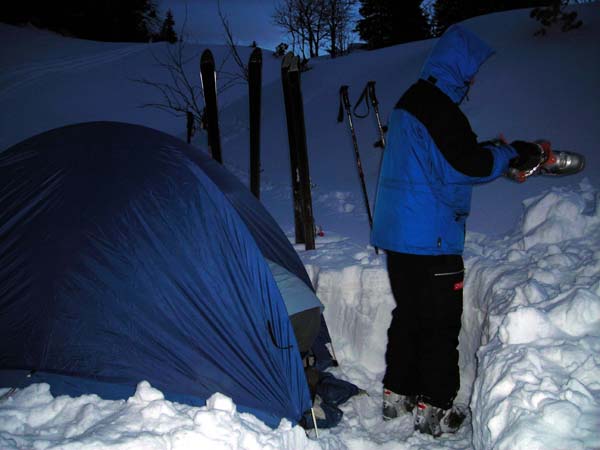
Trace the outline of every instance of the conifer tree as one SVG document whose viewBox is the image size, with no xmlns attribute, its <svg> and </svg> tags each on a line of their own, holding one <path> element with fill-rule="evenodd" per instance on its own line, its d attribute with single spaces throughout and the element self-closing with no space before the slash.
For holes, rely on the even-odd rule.
<svg viewBox="0 0 600 450">
<path fill-rule="evenodd" d="M 175 43 L 178 41 L 178 37 L 175 31 L 174 27 L 175 23 L 172 11 L 169 9 L 166 14 L 166 18 L 164 19 L 159 36 L 159 40 L 164 41 L 171 43 Z"/>
<path fill-rule="evenodd" d="M 472 17 L 490 13 L 515 9 L 535 7 L 549 4 L 553 0 L 436 0 L 433 6 L 433 18 L 432 22 L 434 35 L 441 35 L 451 25 L 462 21 Z"/>
<path fill-rule="evenodd" d="M 41 28 L 49 29 L 67 35 L 87 39 L 103 41 L 141 42 L 147 41 L 159 31 L 161 22 L 158 16 L 156 8 L 156 0 L 101 0 L 87 1 L 65 0 L 19 0 L 10 4 L 7 8 L 0 8 L 0 21 L 19 25 L 29 23 Z"/>
<path fill-rule="evenodd" d="M 362 39 L 367 42 L 369 48 L 379 48 L 406 42 L 424 39 L 430 37 L 429 24 L 425 13 L 421 7 L 422 0 L 361 0 L 360 14 L 363 18 L 358 21 L 357 31 Z"/>
<path fill-rule="evenodd" d="M 577 19 L 577 11 L 566 12 L 565 9 L 569 4 L 569 0 L 552 0 L 548 6 L 544 7 L 537 7 L 531 11 L 530 16 L 540 22 L 543 27 L 534 33 L 536 35 L 545 35 L 548 28 L 557 23 L 562 21 L 561 30 L 564 32 L 581 27 L 582 21 Z"/>
</svg>

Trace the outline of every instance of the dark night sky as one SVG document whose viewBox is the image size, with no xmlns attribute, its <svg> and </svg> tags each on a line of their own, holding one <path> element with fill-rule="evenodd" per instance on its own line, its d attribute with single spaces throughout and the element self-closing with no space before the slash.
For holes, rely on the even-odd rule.
<svg viewBox="0 0 600 450">
<path fill-rule="evenodd" d="M 248 45 L 255 39 L 260 47 L 272 49 L 284 39 L 281 32 L 272 22 L 271 16 L 278 0 L 221 0 L 221 8 L 224 14 L 229 20 L 234 37 L 239 45 Z M 159 7 L 164 12 L 170 8 L 173 12 L 176 23 L 176 30 L 179 34 L 184 22 L 187 8 L 187 19 L 186 32 L 189 36 L 188 40 L 209 44 L 221 44 L 225 43 L 224 31 L 218 15 L 218 0 L 160 0 Z"/>
</svg>

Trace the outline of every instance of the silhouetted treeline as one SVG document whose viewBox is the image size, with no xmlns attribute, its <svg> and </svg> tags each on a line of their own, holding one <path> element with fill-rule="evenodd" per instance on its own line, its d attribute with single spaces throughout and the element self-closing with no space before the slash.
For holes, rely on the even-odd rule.
<svg viewBox="0 0 600 450">
<path fill-rule="evenodd" d="M 510 10 L 522 8 L 530 8 L 550 5 L 553 0 L 437 0 L 433 5 L 433 12 L 432 29 L 435 35 L 440 35 L 451 25 L 469 18 L 490 13 Z"/>
<path fill-rule="evenodd" d="M 545 6 L 551 4 L 553 0 L 431 0 L 427 1 L 417 0 L 360 0 L 361 6 L 358 13 L 363 17 L 358 21 L 356 30 L 370 48 L 378 48 L 423 39 L 442 34 L 450 25 L 475 16 L 513 9 Z"/>
<path fill-rule="evenodd" d="M 171 13 L 164 21 L 160 18 L 155 2 L 150 0 L 11 0 L 11 3 L 0 8 L 0 21 L 17 25 L 30 23 L 37 27 L 52 30 L 62 34 L 87 39 L 103 41 L 146 42 L 152 40 L 168 40 L 173 43 L 177 38 L 173 28 L 174 21 Z"/>
<path fill-rule="evenodd" d="M 361 0 L 361 6 L 358 13 L 363 17 L 358 23 L 356 30 L 370 48 L 379 48 L 416 40 L 425 39 L 431 36 L 430 26 L 426 13 L 421 7 L 422 0 Z"/>
</svg>

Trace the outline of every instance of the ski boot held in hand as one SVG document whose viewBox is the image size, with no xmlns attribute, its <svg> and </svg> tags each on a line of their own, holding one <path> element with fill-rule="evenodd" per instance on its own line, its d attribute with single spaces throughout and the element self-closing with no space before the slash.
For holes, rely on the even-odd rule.
<svg viewBox="0 0 600 450">
<path fill-rule="evenodd" d="M 507 177 L 518 182 L 523 182 L 529 177 L 533 175 L 551 175 L 555 176 L 576 174 L 584 169 L 585 165 L 585 159 L 583 155 L 573 152 L 552 150 L 550 142 L 541 140 L 532 143 L 523 141 L 514 141 L 509 145 L 517 151 L 518 156 L 510 161 L 509 168 L 506 174 Z"/>
</svg>

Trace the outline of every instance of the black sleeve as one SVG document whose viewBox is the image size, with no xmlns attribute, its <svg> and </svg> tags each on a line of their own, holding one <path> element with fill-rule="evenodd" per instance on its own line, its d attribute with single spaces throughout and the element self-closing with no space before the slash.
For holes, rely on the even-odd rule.
<svg viewBox="0 0 600 450">
<path fill-rule="evenodd" d="M 494 159 L 492 153 L 477 142 L 477 136 L 472 130 L 467 118 L 453 101 L 434 85 L 424 80 L 419 80 L 416 84 L 409 88 L 399 101 L 396 107 L 407 111 L 423 124 L 448 163 L 456 170 L 468 176 L 477 177 L 485 177 L 491 175 L 493 169 Z"/>
</svg>

